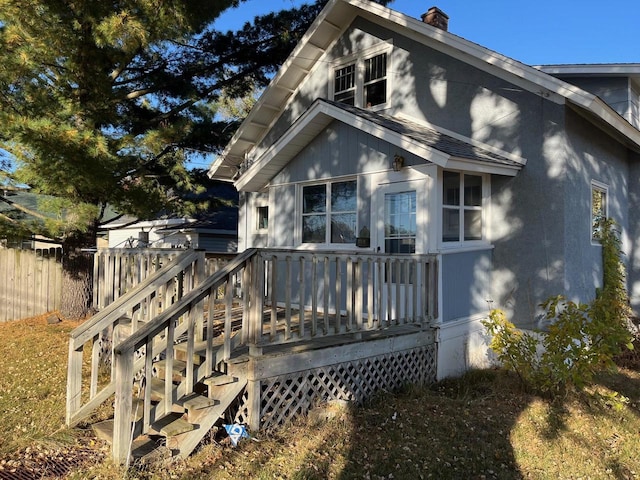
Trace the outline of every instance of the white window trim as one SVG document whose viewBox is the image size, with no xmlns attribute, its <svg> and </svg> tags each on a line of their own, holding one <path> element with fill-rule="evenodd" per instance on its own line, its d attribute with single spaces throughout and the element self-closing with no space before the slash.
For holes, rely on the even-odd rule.
<svg viewBox="0 0 640 480">
<path fill-rule="evenodd" d="M 605 213 L 605 218 L 609 218 L 609 187 L 607 184 L 600 182 L 596 180 L 591 180 L 590 184 L 589 197 L 590 210 L 589 225 L 589 233 L 591 244 L 597 246 L 601 246 L 601 241 L 598 239 L 593 237 L 593 220 L 594 216 L 593 205 L 593 191 L 595 190 L 603 192 L 605 195 Z"/>
<path fill-rule="evenodd" d="M 386 68 L 386 87 L 387 95 L 384 103 L 369 108 L 374 111 L 388 108 L 393 85 L 392 84 L 392 58 L 393 40 L 387 40 L 350 55 L 338 59 L 330 65 L 328 74 L 329 82 L 328 98 L 334 101 L 335 91 L 335 71 L 351 64 L 355 63 L 355 82 L 356 86 L 354 106 L 361 108 L 367 108 L 363 105 L 364 101 L 364 60 L 383 53 L 387 53 Z"/>
<path fill-rule="evenodd" d="M 490 246 L 488 222 L 489 217 L 491 186 L 490 181 L 491 177 L 489 174 L 472 171 L 451 169 L 439 169 L 437 187 L 437 209 L 436 216 L 438 247 L 439 251 L 456 250 L 464 250 L 472 248 Z M 456 172 L 463 176 L 466 174 L 482 177 L 482 199 L 480 208 L 481 212 L 482 230 L 482 239 L 478 240 L 464 240 L 464 221 L 461 217 L 460 226 L 460 240 L 453 242 L 445 242 L 442 238 L 444 198 L 443 200 L 443 176 L 444 171 Z M 463 206 L 459 208 L 466 209 Z"/>
<path fill-rule="evenodd" d="M 353 250 L 355 247 L 355 241 L 352 243 L 332 243 L 327 241 L 320 243 L 310 243 L 302 241 L 302 236 L 303 210 L 302 206 L 303 200 L 303 191 L 304 187 L 319 185 L 324 185 L 352 181 L 356 181 L 356 223 L 355 234 L 357 238 L 359 230 L 359 217 L 358 213 L 360 206 L 360 193 L 361 183 L 356 176 L 349 176 L 345 177 L 335 177 L 309 182 L 297 183 L 295 197 L 296 197 L 295 222 L 295 242 L 296 246 L 302 249 L 333 250 Z M 325 235 L 325 239 L 330 239 L 330 223 L 327 219 L 327 229 Z M 326 213 L 328 220 L 330 217 L 330 213 L 328 210 Z M 327 202 L 330 202 L 330 195 L 328 195 Z"/>
</svg>

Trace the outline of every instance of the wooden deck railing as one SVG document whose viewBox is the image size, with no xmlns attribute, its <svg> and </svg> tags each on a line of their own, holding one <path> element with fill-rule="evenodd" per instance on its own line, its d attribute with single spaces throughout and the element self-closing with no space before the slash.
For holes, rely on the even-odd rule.
<svg viewBox="0 0 640 480">
<path fill-rule="evenodd" d="M 120 297 L 73 331 L 70 336 L 67 389 L 66 424 L 75 425 L 115 392 L 115 372 L 111 370 L 110 377 L 99 390 L 100 365 L 113 365 L 112 351 L 104 345 L 105 338 L 115 341 L 126 334 L 126 329 L 135 332 L 141 324 L 147 322 L 160 312 L 165 310 L 202 281 L 204 269 L 204 252 L 191 251 L 179 252 L 177 256 L 162 269 L 157 271 L 138 284 L 136 288 Z M 89 377 L 88 400 L 83 403 L 83 360 L 85 349 L 90 356 L 91 372 Z"/>
<path fill-rule="evenodd" d="M 101 310 L 134 288 L 155 272 L 159 270 L 177 256 L 182 254 L 185 250 L 171 249 L 134 249 L 113 248 L 98 250 L 94 256 L 93 293 L 93 305 L 96 309 Z M 214 273 L 233 259 L 236 255 L 232 253 L 206 253 L 205 275 L 208 276 Z"/>
<path fill-rule="evenodd" d="M 265 345 L 302 340 L 317 337 L 379 329 L 401 324 L 426 324 L 437 317 L 438 269 L 436 255 L 401 255 L 329 252 L 309 252 L 289 250 L 264 249 L 259 251 L 253 271 L 252 284 L 257 291 L 264 291 L 264 297 L 257 297 L 262 304 L 254 306 L 256 313 L 266 306 L 271 309 L 267 321 L 254 315 L 249 318 L 257 322 L 251 325 L 250 337 L 255 344 Z"/>
</svg>

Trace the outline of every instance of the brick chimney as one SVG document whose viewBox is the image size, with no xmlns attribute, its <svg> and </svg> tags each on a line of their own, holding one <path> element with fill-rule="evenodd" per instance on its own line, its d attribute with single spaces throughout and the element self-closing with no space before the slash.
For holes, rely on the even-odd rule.
<svg viewBox="0 0 640 480">
<path fill-rule="evenodd" d="M 421 16 L 423 22 L 446 31 L 448 30 L 448 23 L 449 17 L 441 10 L 438 7 L 432 6 L 426 13 Z"/>
</svg>

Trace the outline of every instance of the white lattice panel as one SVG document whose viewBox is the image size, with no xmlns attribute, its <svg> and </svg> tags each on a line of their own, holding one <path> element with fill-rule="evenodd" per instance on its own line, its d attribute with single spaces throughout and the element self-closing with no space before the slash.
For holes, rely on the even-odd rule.
<svg viewBox="0 0 640 480">
<path fill-rule="evenodd" d="M 301 372 L 266 379 L 261 382 L 261 429 L 268 430 L 287 422 L 302 414 L 306 414 L 313 405 L 330 400 L 348 400 L 359 404 L 379 390 L 395 390 L 407 384 L 425 384 L 436 380 L 436 346 L 432 345 L 424 347 L 357 360 Z M 248 398 L 246 394 L 240 400 L 235 419 L 240 423 L 245 423 L 248 417 Z"/>
</svg>

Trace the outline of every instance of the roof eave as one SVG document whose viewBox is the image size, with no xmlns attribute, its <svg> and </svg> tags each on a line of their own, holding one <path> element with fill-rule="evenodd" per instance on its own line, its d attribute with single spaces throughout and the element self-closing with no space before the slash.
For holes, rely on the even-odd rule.
<svg viewBox="0 0 640 480">
<path fill-rule="evenodd" d="M 336 8 L 336 4 L 342 4 L 349 5 L 343 0 L 329 0 L 323 9 L 270 82 L 247 116 L 243 121 L 225 149 L 212 164 L 208 173 L 211 178 L 233 178 L 236 174 L 239 166 L 243 161 L 245 152 L 250 151 L 266 134 L 286 107 L 302 83 L 301 79 L 289 79 L 291 86 L 280 85 L 285 82 L 285 78 L 291 68 L 298 68 L 302 73 L 301 78 L 305 78 L 316 63 L 326 52 L 326 48 L 342 31 L 345 26 L 340 26 L 328 19 L 329 14 Z M 255 120 L 259 113 L 263 108 L 271 112 L 271 120 L 266 123 Z M 350 10 L 339 16 L 343 23 L 350 23 L 355 16 L 354 12 Z M 255 132 L 260 130 L 250 142 L 246 136 L 245 131 L 252 124 Z M 333 34 L 330 41 L 320 38 L 331 30 Z M 243 137 L 247 148 L 243 148 L 239 144 Z M 278 89 L 282 90 L 280 97 L 274 94 Z"/>
<path fill-rule="evenodd" d="M 261 156 L 251 166 L 235 183 L 237 191 L 261 191 L 281 169 L 334 120 L 342 122 L 370 135 L 383 140 L 438 166 L 449 168 L 457 168 L 461 165 L 472 164 L 484 165 L 482 172 L 514 176 L 522 167 L 525 162 L 514 162 L 514 165 L 500 165 L 487 162 L 458 158 L 425 144 L 414 138 L 381 125 L 324 101 L 316 100 L 308 110 Z M 490 165 L 493 170 L 486 170 Z"/>
</svg>

